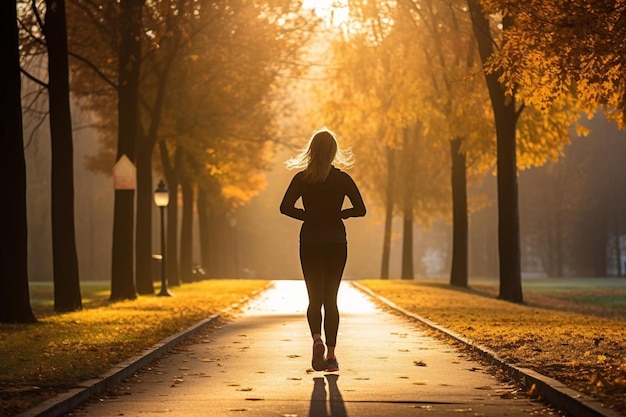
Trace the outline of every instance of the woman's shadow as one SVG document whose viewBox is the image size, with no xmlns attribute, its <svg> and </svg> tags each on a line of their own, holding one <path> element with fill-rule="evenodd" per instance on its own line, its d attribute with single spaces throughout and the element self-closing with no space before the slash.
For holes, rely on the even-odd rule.
<svg viewBox="0 0 626 417">
<path fill-rule="evenodd" d="M 347 417 L 347 415 L 343 399 L 337 385 L 337 381 L 340 375 L 332 374 L 325 375 L 329 388 L 329 404 L 330 413 L 328 412 L 326 391 L 324 378 L 318 377 L 314 378 L 314 387 L 311 399 L 309 417 Z"/>
</svg>

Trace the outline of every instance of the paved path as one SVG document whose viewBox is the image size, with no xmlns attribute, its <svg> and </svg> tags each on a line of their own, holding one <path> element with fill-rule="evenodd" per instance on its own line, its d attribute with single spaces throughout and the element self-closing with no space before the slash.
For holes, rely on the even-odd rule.
<svg viewBox="0 0 626 417">
<path fill-rule="evenodd" d="M 311 342 L 305 317 L 306 293 L 303 281 L 276 281 L 275 286 L 245 308 L 240 316 L 217 329 L 203 331 L 193 342 L 180 347 L 119 387 L 114 395 L 92 401 L 70 414 L 80 416 L 247 416 L 308 417 L 383 416 L 509 416 L 554 415 L 542 404 L 517 395 L 514 387 L 501 382 L 488 373 L 483 365 L 467 359 L 444 342 L 429 337 L 417 324 L 399 315 L 383 311 L 359 291 L 346 283 L 342 284 L 339 297 L 341 320 L 337 351 L 341 371 L 335 373 L 313 372 L 310 368 Z"/>
</svg>

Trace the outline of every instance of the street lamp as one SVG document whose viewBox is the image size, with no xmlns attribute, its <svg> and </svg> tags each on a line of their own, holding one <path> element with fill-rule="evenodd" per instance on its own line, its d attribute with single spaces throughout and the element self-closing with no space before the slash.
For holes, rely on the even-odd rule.
<svg viewBox="0 0 626 417">
<path fill-rule="evenodd" d="M 156 205 L 160 210 L 161 243 L 161 289 L 157 296 L 171 296 L 167 288 L 165 257 L 165 243 L 164 220 L 164 211 L 169 203 L 169 192 L 163 180 L 159 182 L 157 189 L 154 192 L 154 201 Z"/>
</svg>

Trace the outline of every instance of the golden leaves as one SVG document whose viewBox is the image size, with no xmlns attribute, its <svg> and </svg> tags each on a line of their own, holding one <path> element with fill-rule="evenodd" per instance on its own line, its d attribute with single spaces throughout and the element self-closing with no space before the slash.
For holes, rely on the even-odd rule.
<svg viewBox="0 0 626 417">
<path fill-rule="evenodd" d="M 625 83 L 622 71 L 625 65 L 623 52 L 616 39 L 624 39 L 624 30 L 615 26 L 615 21 L 621 19 L 621 12 L 613 8 L 604 8 L 596 4 L 584 2 L 567 5 L 557 2 L 543 2 L 532 0 L 516 2 L 513 24 L 503 35 L 504 40 L 498 53 L 491 58 L 487 71 L 500 71 L 500 80 L 510 94 L 515 90 L 524 91 L 527 103 L 545 112 L 564 96 L 576 94 L 582 107 L 594 109 L 603 106 L 608 109 L 617 109 L 621 116 L 616 119 L 622 122 L 625 106 L 623 95 Z M 489 0 L 489 10 L 505 10 L 507 4 L 505 0 Z M 537 24 L 538 16 L 543 23 Z"/>
<path fill-rule="evenodd" d="M 430 282 L 410 282 L 379 280 L 370 280 L 361 282 L 379 294 L 414 313 L 424 316 L 437 323 L 497 352 L 500 357 L 522 367 L 534 369 L 543 374 L 557 379 L 575 389 L 606 400 L 619 401 L 626 385 L 626 363 L 624 359 L 626 348 L 626 335 L 623 330 L 623 318 L 607 319 L 570 311 L 560 311 L 555 308 L 554 298 L 545 298 L 545 289 L 534 292 L 525 288 L 525 297 L 531 305 L 542 305 L 546 307 L 511 304 L 495 298 L 487 295 L 485 286 L 477 285 L 473 289 L 479 291 L 481 296 L 450 290 Z M 470 322 L 472 329 L 469 335 L 467 329 Z"/>
</svg>

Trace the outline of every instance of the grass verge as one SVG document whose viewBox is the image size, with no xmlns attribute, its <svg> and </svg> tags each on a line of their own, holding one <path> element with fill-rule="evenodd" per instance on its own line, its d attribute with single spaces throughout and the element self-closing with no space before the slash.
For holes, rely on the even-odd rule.
<svg viewBox="0 0 626 417">
<path fill-rule="evenodd" d="M 560 381 L 572 388 L 601 400 L 608 406 L 622 412 L 626 412 L 626 315 L 621 307 L 616 308 L 606 305 L 598 310 L 597 301 L 601 296 L 593 297 L 591 288 L 586 290 L 586 297 L 593 299 L 593 303 L 577 303 L 566 297 L 567 291 L 525 291 L 525 297 L 530 305 L 520 305 L 495 299 L 495 287 L 483 284 L 474 289 L 457 289 L 441 282 L 388 280 L 363 280 L 362 284 L 405 309 L 439 324 L 497 353 L 503 360 L 521 367 L 529 368 Z M 611 303 L 618 297 L 622 300 L 621 306 L 626 299 L 626 288 L 612 288 Z M 562 300 L 562 305 L 555 304 L 554 300 Z M 567 311 L 559 310 L 566 305 Z"/>
<path fill-rule="evenodd" d="M 222 311 L 268 285 L 268 281 L 252 280 L 207 280 L 169 289 L 174 297 L 141 296 L 136 300 L 108 302 L 108 285 L 98 284 L 85 284 L 81 286 L 84 305 L 83 311 L 55 315 L 52 311 L 52 286 L 48 284 L 35 284 L 31 286 L 31 298 L 33 309 L 40 321 L 35 324 L 1 324 L 0 330 L 0 415 L 14 415 L 82 382 L 100 375 L 119 362 L 139 354 L 146 348 L 169 336 L 175 334 L 204 319 Z"/>
</svg>

